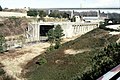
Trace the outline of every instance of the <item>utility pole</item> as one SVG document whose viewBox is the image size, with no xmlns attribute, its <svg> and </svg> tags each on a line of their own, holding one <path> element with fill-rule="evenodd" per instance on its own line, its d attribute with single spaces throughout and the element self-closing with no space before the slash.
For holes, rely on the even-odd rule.
<svg viewBox="0 0 120 80">
<path fill-rule="evenodd" d="M 97 13 L 98 21 L 98 27 L 100 24 L 100 11 L 99 9 Z"/>
</svg>

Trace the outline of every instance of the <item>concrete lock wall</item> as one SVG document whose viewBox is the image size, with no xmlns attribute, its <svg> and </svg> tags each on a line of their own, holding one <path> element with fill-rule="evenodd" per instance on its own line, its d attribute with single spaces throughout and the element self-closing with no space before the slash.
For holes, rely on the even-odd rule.
<svg viewBox="0 0 120 80">
<path fill-rule="evenodd" d="M 61 25 L 62 30 L 63 28 L 63 33 L 66 35 L 62 38 L 71 38 L 75 36 L 82 35 L 98 27 L 98 23 L 87 23 L 73 22 L 42 22 L 36 23 L 38 22 L 34 23 L 30 23 L 26 32 L 26 34 L 28 42 L 31 41 L 40 41 L 41 38 L 40 33 L 40 25 L 54 25 L 55 26 L 59 24 L 60 25 Z"/>
<path fill-rule="evenodd" d="M 27 13 L 14 12 L 7 12 L 1 11 L 0 13 L 0 17 L 14 17 L 12 16 L 19 17 L 27 17 Z"/>
</svg>

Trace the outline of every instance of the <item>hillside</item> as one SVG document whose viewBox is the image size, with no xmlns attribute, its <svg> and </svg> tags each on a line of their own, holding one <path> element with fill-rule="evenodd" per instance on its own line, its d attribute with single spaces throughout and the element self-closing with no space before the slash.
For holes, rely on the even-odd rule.
<svg viewBox="0 0 120 80">
<path fill-rule="evenodd" d="M 27 71 L 25 76 L 24 74 L 24 76 L 28 78 L 28 80 L 72 80 L 73 77 L 77 75 L 81 75 L 85 70 L 91 67 L 92 60 L 91 60 L 94 54 L 98 51 L 102 49 L 108 45 L 110 43 L 116 42 L 119 39 L 120 35 L 109 35 L 109 31 L 108 31 L 101 29 L 98 28 L 85 34 L 78 38 L 74 40 L 63 44 L 62 47 L 57 50 L 51 52 L 47 52 L 42 55 L 39 56 L 32 60 L 28 63 L 23 71 L 23 72 Z M 75 54 L 73 55 L 65 54 L 65 51 L 70 49 L 78 51 L 76 55 Z M 42 62 L 42 64 L 38 64 L 38 62 Z M 84 50 L 83 52 L 79 52 L 82 50 Z"/>
<path fill-rule="evenodd" d="M 0 24 L 0 34 L 5 35 L 3 36 L 8 36 L 13 35 L 11 36 L 16 35 L 23 34 L 25 29 L 27 26 L 28 21 L 27 20 L 26 18 L 19 18 L 12 17 L 4 19 L 4 21 L 1 21 Z"/>
</svg>

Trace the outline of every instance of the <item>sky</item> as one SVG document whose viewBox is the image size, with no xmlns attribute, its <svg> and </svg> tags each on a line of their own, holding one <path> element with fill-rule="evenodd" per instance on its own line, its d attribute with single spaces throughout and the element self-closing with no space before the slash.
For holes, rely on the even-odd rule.
<svg viewBox="0 0 120 80">
<path fill-rule="evenodd" d="M 22 8 L 26 7 L 35 8 L 81 8 L 79 7 L 86 8 L 92 8 L 103 7 L 101 8 L 111 7 L 116 8 L 114 7 L 120 8 L 120 0 L 0 0 L 0 5 L 4 8 Z"/>
<path fill-rule="evenodd" d="M 73 8 L 86 7 L 84 8 L 89 7 L 120 7 L 120 0 L 0 0 L 0 5 L 5 8 L 5 7 L 10 8 L 22 8 L 26 7 L 37 8 Z"/>
</svg>

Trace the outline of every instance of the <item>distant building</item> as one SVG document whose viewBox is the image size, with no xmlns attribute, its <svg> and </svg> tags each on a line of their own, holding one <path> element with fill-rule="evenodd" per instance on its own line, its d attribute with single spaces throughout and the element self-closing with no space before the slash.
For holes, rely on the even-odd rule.
<svg viewBox="0 0 120 80">
<path fill-rule="evenodd" d="M 75 22 L 80 22 L 81 21 L 80 16 L 75 16 Z"/>
</svg>

